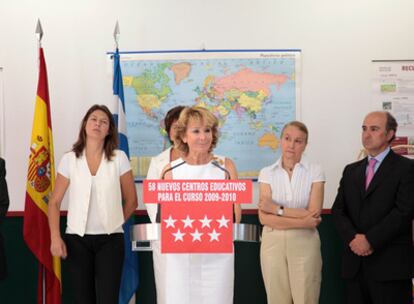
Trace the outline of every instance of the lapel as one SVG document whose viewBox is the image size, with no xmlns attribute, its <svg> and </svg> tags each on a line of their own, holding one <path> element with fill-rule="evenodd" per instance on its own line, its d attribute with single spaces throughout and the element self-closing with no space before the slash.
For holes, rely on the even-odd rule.
<svg viewBox="0 0 414 304">
<path fill-rule="evenodd" d="M 359 164 L 356 168 L 355 172 L 355 176 L 354 176 L 357 187 L 360 194 L 360 196 L 362 199 L 365 195 L 366 190 L 365 189 L 365 183 L 366 169 L 368 161 L 368 159 L 367 157 L 362 160 L 361 160 Z"/>
<path fill-rule="evenodd" d="M 380 184 L 389 174 L 393 167 L 393 166 L 395 159 L 395 154 L 391 149 L 390 151 L 386 156 L 380 165 L 375 174 L 368 188 L 365 192 L 365 197 L 371 194 Z"/>
<path fill-rule="evenodd" d="M 93 176 L 90 170 L 87 160 L 86 156 L 86 152 L 84 151 L 81 156 L 81 160 L 80 158 L 83 167 L 88 176 Z M 106 165 L 108 161 L 105 156 L 105 154 L 103 151 L 101 161 L 95 174 L 95 176 L 96 176 L 100 175 L 100 171 L 102 171 L 101 167 L 106 166 Z"/>
</svg>

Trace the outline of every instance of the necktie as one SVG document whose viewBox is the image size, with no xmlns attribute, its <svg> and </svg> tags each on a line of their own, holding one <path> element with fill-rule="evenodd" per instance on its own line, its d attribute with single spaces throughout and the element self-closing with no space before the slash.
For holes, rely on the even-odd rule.
<svg viewBox="0 0 414 304">
<path fill-rule="evenodd" d="M 375 158 L 371 158 L 369 161 L 367 173 L 366 175 L 365 188 L 366 190 L 369 186 L 370 182 L 371 182 L 375 172 L 374 169 L 375 169 L 375 165 L 377 161 Z"/>
</svg>

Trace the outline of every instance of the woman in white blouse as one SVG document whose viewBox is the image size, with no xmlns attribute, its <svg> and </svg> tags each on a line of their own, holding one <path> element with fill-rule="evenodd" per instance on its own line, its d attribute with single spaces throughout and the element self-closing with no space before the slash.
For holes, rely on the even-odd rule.
<svg viewBox="0 0 414 304">
<path fill-rule="evenodd" d="M 320 215 L 323 203 L 324 187 L 325 178 L 320 166 L 307 162 L 302 156 L 308 141 L 308 130 L 302 122 L 292 121 L 284 126 L 281 137 L 281 157 L 272 165 L 261 170 L 259 177 L 259 219 L 264 226 L 263 230 L 261 248 L 261 267 L 269 304 L 315 304 L 319 303 L 322 263 L 319 234 L 316 228 L 321 221 Z"/>
<path fill-rule="evenodd" d="M 127 157 L 124 152 L 116 149 L 118 145 L 118 135 L 111 113 L 105 105 L 94 105 L 87 112 L 82 121 L 78 139 L 73 146 L 72 151 L 65 154 L 60 162 L 54 190 L 49 202 L 49 223 L 51 235 L 51 252 L 53 256 L 67 258 L 68 268 L 72 281 L 75 303 L 118 303 L 118 299 L 124 252 L 124 241 L 122 224 L 128 219 L 137 207 L 137 198 L 131 168 Z M 69 196 L 66 235 L 63 241 L 60 231 L 60 205 L 67 189 L 69 189 Z"/>
<path fill-rule="evenodd" d="M 172 108 L 168 111 L 164 119 L 164 125 L 167 138 L 170 143 L 170 147 L 151 159 L 150 165 L 148 171 L 146 179 L 161 179 L 161 175 L 162 171 L 166 165 L 180 157 L 180 153 L 174 145 L 173 139 L 175 135 L 175 131 L 177 124 L 178 119 L 181 112 L 185 107 L 180 105 Z M 145 204 L 149 217 L 152 223 L 156 223 L 158 207 L 158 204 L 150 203 L 149 204 Z"/>
</svg>

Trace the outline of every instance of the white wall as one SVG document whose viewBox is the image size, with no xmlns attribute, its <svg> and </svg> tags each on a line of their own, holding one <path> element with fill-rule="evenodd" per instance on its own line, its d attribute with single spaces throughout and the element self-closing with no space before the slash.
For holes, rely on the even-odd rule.
<svg viewBox="0 0 414 304">
<path fill-rule="evenodd" d="M 327 0 L 255 0 L 173 0 L 120 0 L 116 1 L 96 0 L 16 0 L 12 1 L 0 0 L 0 65 L 3 69 L 5 112 L 5 151 L 11 200 L 11 210 L 23 211 L 27 163 L 37 82 L 37 42 L 34 34 L 37 18 L 41 19 L 45 34 L 43 40 L 48 70 L 56 160 L 58 161 L 75 140 L 81 118 L 88 107 L 95 103 L 108 103 L 109 90 L 105 53 L 114 47 L 112 35 L 115 22 L 119 19 L 121 31 L 120 50 L 125 51 L 175 49 L 198 49 L 203 46 L 208 49 L 301 49 L 303 57 L 302 119 L 310 128 L 310 141 L 307 152 L 310 159 L 322 164 L 326 171 L 327 179 L 325 208 L 331 207 L 342 170 L 345 164 L 354 160 L 360 148 L 360 127 L 364 114 L 373 109 L 370 99 L 370 61 L 374 59 L 414 59 L 413 19 L 414 2 L 409 0 L 351 0 L 347 1 Z"/>
</svg>

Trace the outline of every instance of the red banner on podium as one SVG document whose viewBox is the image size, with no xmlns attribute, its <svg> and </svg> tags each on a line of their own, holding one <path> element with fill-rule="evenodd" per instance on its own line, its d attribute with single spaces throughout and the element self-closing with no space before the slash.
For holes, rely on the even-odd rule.
<svg viewBox="0 0 414 304">
<path fill-rule="evenodd" d="M 144 188 L 144 203 L 161 203 L 161 253 L 233 253 L 233 212 L 234 204 L 247 203 L 252 203 L 252 180 L 145 180 L 143 184 Z"/>
<path fill-rule="evenodd" d="M 229 203 L 171 203 L 162 205 L 161 228 L 161 253 L 229 253 L 233 252 L 233 204 Z"/>
<path fill-rule="evenodd" d="M 144 203 L 154 203 L 193 202 L 218 202 L 241 203 L 252 203 L 252 180 L 144 180 L 143 185 L 143 197 Z"/>
</svg>

